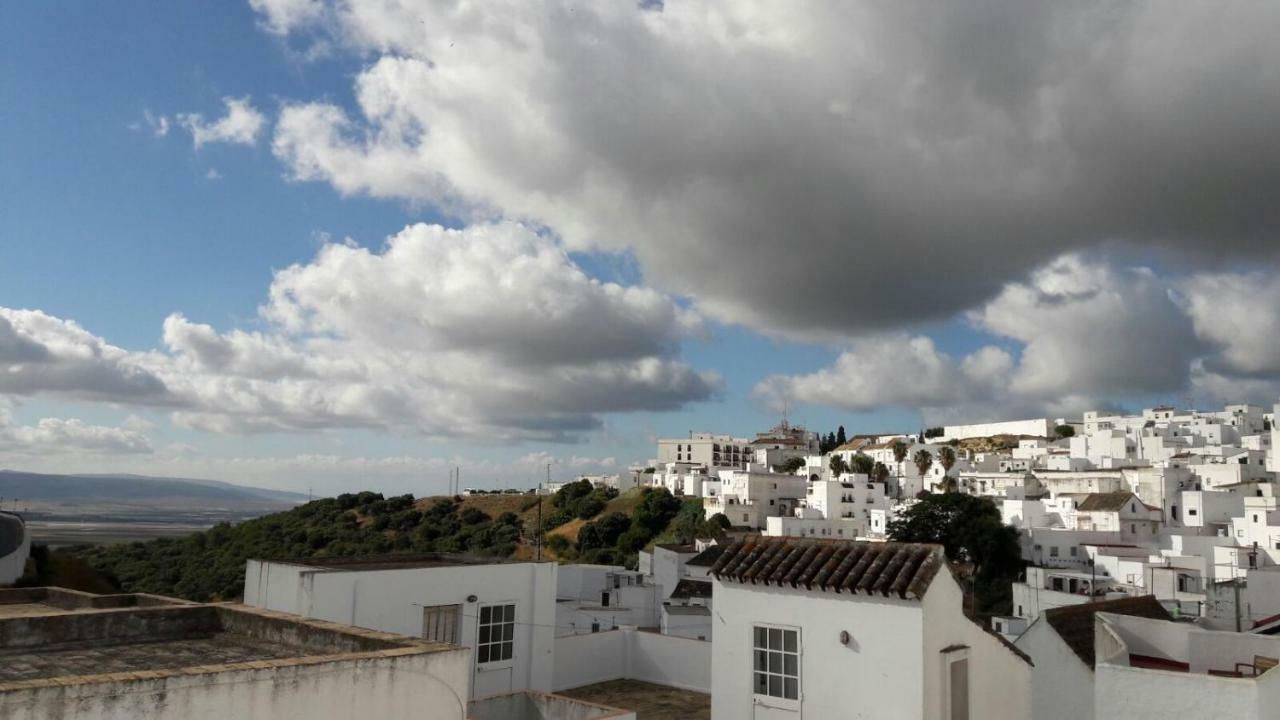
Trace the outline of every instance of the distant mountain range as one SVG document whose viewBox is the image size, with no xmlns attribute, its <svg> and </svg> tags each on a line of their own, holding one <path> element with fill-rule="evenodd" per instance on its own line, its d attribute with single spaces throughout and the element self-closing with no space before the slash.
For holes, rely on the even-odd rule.
<svg viewBox="0 0 1280 720">
<path fill-rule="evenodd" d="M 88 474 L 76 475 L 44 474 L 0 469 L 0 496 L 6 503 L 17 498 L 20 504 L 95 505 L 115 505 L 162 508 L 246 509 L 257 507 L 276 507 L 295 505 L 307 501 L 307 496 L 303 494 L 243 486 L 220 481 L 131 475 Z"/>
</svg>

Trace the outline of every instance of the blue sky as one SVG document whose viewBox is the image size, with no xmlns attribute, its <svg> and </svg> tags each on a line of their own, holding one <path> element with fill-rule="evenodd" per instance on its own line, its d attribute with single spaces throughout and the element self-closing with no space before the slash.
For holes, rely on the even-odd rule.
<svg viewBox="0 0 1280 720">
<path fill-rule="evenodd" d="M 1021 190 L 995 163 L 981 174 L 889 165 L 881 150 L 898 136 L 873 142 L 837 123 L 890 129 L 912 113 L 825 36 L 747 47 L 725 66 L 715 44 L 676 44 L 664 23 L 679 20 L 689 34 L 716 27 L 684 2 L 639 9 L 588 5 L 570 19 L 562 7 L 486 8 L 488 25 L 423 5 L 407 18 L 348 12 L 319 1 L 14 4 L 0 23 L 0 307 L 74 323 L 121 358 L 110 361 L 159 379 L 166 393 L 137 398 L 108 392 L 90 382 L 0 385 L 0 466 L 93 473 L 101 470 L 198 475 L 292 488 L 319 483 L 323 489 L 439 490 L 454 464 L 477 483 L 524 483 L 549 459 L 558 477 L 644 461 L 654 437 L 705 429 L 746 435 L 772 425 L 784 401 L 792 419 L 825 432 L 842 423 L 851 434 L 1154 401 L 1274 401 L 1280 349 L 1237 346 L 1220 328 L 1234 303 L 1276 292 L 1270 213 L 1209 207 L 1187 224 L 1188 247 L 1150 237 L 1150 216 L 1099 208 L 1109 225 L 1064 220 Z M 568 381 L 544 383 L 545 360 L 474 338 L 465 322 L 419 340 L 409 337 L 443 307 L 386 306 L 325 320 L 343 275 L 317 258 L 323 247 L 354 244 L 380 269 L 358 299 L 377 294 L 386 239 L 419 222 L 463 229 L 461 235 L 406 238 L 431 256 L 462 242 L 494 250 L 482 258 L 505 257 L 496 269 L 472 264 L 422 277 L 449 286 L 453 274 L 476 272 L 481 278 L 542 249 L 564 254 L 545 288 L 586 294 L 560 303 L 614 302 L 566 277 L 574 272 L 648 293 L 601 312 L 601 327 L 636 321 L 639 349 L 556 358 Z M 332 338 L 347 343 L 329 359 L 378 358 L 381 341 L 413 362 L 414 352 L 485 355 L 495 375 L 525 382 L 508 396 L 537 398 L 528 410 L 568 433 L 538 429 L 505 399 L 457 387 L 453 371 L 424 369 L 397 421 L 341 412 L 312 424 L 303 409 L 272 410 L 292 398 L 297 377 L 215 369 L 197 342 L 203 327 L 228 347 L 247 333 L 306 355 Z M 263 127 L 246 140 L 211 140 L 196 148 L 185 113 L 209 127 L 245 98 Z M 310 272 L 290 288 L 317 320 L 288 328 L 260 310 L 294 264 Z M 945 128 L 916 125 L 917 141 L 955 149 L 959 134 L 991 143 L 997 153 L 1019 145 L 968 117 Z M 76 371 L 74 352 L 39 334 L 40 322 L 10 316 L 16 335 Z M 1060 152 L 1010 153 L 1010 177 L 1053 176 Z M 921 71 L 948 92 L 978 92 L 947 73 L 922 71 L 916 58 L 885 56 L 888 71 Z M 390 308 L 403 313 L 404 337 L 364 336 L 360 328 Z M 308 401 L 335 407 L 345 401 L 323 392 L 341 382 L 309 368 Z M 1228 57 L 1272 52 L 1245 31 L 1220 40 Z M 406 407 L 436 402 L 459 411 L 462 430 Z M 533 57 L 499 29 L 517 29 L 553 49 Z M 470 230 L 520 221 L 527 230 L 474 241 Z M 752 66 L 814 70 L 800 86 Z M 617 61 L 591 64 L 572 54 L 608 46 Z M 662 367 L 623 391 L 606 379 Z M 542 311 L 511 319 L 513 332 L 537 325 Z M 969 99 L 992 106 L 1032 87 Z M 1236 90 L 1247 111 L 1266 84 Z M 1144 365 L 1157 350 L 1172 369 L 1153 373 Z M 1223 248 L 1211 262 L 1195 253 L 1207 240 Z M 377 380 L 361 379 L 351 392 L 380 394 Z M 1166 78 L 1177 68 L 1162 58 L 1147 70 Z M 792 20 L 742 15 L 763 28 Z M 1060 202 L 1077 215 L 1094 197 Z M 1260 156 L 1261 173 L 1274 172 L 1270 146 Z M 953 65 L 940 50 L 924 71 Z M 1177 91 L 1194 115 L 1194 86 Z M 950 157 L 946 168 L 977 162 L 967 154 Z"/>
</svg>

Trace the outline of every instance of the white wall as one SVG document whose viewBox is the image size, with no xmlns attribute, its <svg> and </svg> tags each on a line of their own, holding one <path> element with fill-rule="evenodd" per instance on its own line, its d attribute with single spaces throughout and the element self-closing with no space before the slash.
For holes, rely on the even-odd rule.
<svg viewBox="0 0 1280 720">
<path fill-rule="evenodd" d="M 959 645 L 968 647 L 970 718 L 986 720 L 1025 720 L 1031 716 L 1031 666 L 1004 642 L 964 616 L 962 590 L 945 566 L 932 581 L 923 599 L 924 615 L 923 653 L 924 659 L 924 718 L 943 718 L 945 691 L 943 678 L 946 669 L 943 649 Z"/>
<path fill-rule="evenodd" d="M 0 693 L 0 716 L 8 720 L 48 720 L 52 718 L 75 718 L 79 720 L 219 720 L 265 718 L 320 720 L 349 720 L 353 718 L 410 718 L 462 720 L 469 672 L 469 652 L 458 650 L 394 657 L 364 658 L 357 662 L 339 661 L 202 674 L 177 673 L 173 676 L 76 685 L 57 685 Z"/>
<path fill-rule="evenodd" d="M 924 709 L 921 694 L 923 630 L 923 611 L 919 602 L 898 599 L 800 590 L 761 585 L 744 585 L 714 580 L 714 657 L 712 665 L 712 720 L 738 720 L 767 717 L 806 718 L 863 718 L 869 720 L 920 720 Z M 775 713 L 755 704 L 752 683 L 753 653 L 753 627 L 758 623 L 800 628 L 800 675 L 801 705 L 799 713 Z M 850 645 L 840 644 L 840 631 L 850 632 Z"/>
<path fill-rule="evenodd" d="M 1035 665 L 1031 669 L 1031 718 L 1038 720 L 1092 720 L 1094 711 L 1092 700 L 1094 693 L 1093 672 L 1071 649 L 1042 616 L 1030 626 L 1014 643 L 1031 657 Z"/>
<path fill-rule="evenodd" d="M 493 664 L 476 666 L 471 684 L 472 698 L 524 689 L 551 690 L 554 628 L 556 622 L 555 595 L 557 566 L 553 563 L 505 563 L 330 572 L 320 568 L 270 563 L 266 568 L 252 560 L 247 567 L 245 604 L 314 618 L 415 637 L 423 637 L 423 607 L 442 605 L 461 605 L 459 643 L 475 652 L 480 607 L 492 603 L 516 603 L 514 658 L 508 667 Z M 296 603 L 284 608 L 289 595 L 287 578 L 295 578 Z M 257 579 L 251 593 L 250 579 L 265 578 Z"/>
<path fill-rule="evenodd" d="M 611 680 L 631 679 L 706 693 L 711 691 L 712 643 L 628 629 L 564 637 L 555 639 L 555 668 L 553 685 L 555 692 Z"/>
<path fill-rule="evenodd" d="M 1185 673 L 1155 671 L 1100 663 L 1095 671 L 1095 716 L 1097 720 L 1165 720 L 1169 718 L 1229 718 L 1233 720 L 1256 720 L 1273 715 L 1259 715 L 1256 681 L 1248 679 L 1223 678 Z"/>
<path fill-rule="evenodd" d="M 1053 422 L 1045 417 L 1036 419 L 979 424 L 948 426 L 944 427 L 944 438 L 948 440 L 953 439 L 963 439 L 975 437 L 987 437 L 1000 434 L 1023 435 L 1030 435 L 1040 437 L 1053 437 Z"/>
</svg>

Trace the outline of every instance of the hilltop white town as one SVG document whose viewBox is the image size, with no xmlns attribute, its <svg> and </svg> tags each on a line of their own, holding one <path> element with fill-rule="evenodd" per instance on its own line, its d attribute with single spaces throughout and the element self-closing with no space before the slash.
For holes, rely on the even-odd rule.
<svg viewBox="0 0 1280 720">
<path fill-rule="evenodd" d="M 206 605 L 147 595 L 97 595 L 54 588 L 0 589 L 1 705 L 5 717 L 203 717 L 233 709 L 247 717 L 340 717 L 328 693 L 349 686 L 370 711 L 387 717 L 564 718 L 663 717 L 706 705 L 712 718 L 769 717 L 1133 719 L 1225 713 L 1239 719 L 1274 717 L 1280 690 L 1280 574 L 1280 510 L 1276 506 L 1280 437 L 1274 411 L 1248 404 L 1211 411 L 1156 407 L 1131 415 L 1102 414 L 940 427 L 914 433 L 828 437 L 785 422 L 751 438 L 700 432 L 658 441 L 656 458 L 623 474 L 577 478 L 574 482 L 632 492 L 659 487 L 680 499 L 700 498 L 707 519 L 723 517 L 724 532 L 686 544 L 654 544 L 639 552 L 638 567 L 448 556 L 250 560 L 241 605 Z M 940 500 L 985 506 L 1016 534 L 1021 571 L 1009 583 L 1006 613 L 979 613 L 973 558 L 950 556 L 944 545 L 895 540 L 896 522 Z M 13 582 L 30 545 L 17 515 L 4 515 L 0 582 Z"/>
</svg>

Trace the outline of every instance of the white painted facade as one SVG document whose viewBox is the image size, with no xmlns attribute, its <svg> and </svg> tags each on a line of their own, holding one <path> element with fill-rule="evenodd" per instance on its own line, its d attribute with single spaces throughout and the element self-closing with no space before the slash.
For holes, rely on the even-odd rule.
<svg viewBox="0 0 1280 720">
<path fill-rule="evenodd" d="M 550 691 L 554 630 L 556 619 L 557 566 L 553 563 L 520 562 L 361 569 L 359 565 L 326 567 L 251 560 L 247 563 L 244 601 L 246 605 L 386 632 L 430 639 L 427 626 L 428 612 L 447 612 L 456 624 L 455 643 L 471 649 L 471 685 L 471 698 L 526 689 Z M 503 608 L 514 605 L 512 656 L 506 660 L 482 662 L 479 655 L 481 620 L 486 608 Z"/>
<path fill-rule="evenodd" d="M 943 438 L 947 440 L 987 437 L 998 435 L 1024 435 L 1050 438 L 1054 436 L 1054 421 L 1047 418 L 1037 418 L 1023 420 L 964 425 L 945 426 Z"/>
<path fill-rule="evenodd" d="M 860 718 L 888 720 L 949 717 L 944 713 L 946 664 L 961 653 L 968 657 L 970 718 L 1023 720 L 1029 716 L 1029 666 L 1002 642 L 963 616 L 961 590 L 945 568 L 933 579 L 923 601 L 822 592 L 715 581 L 716 617 L 712 687 L 712 720 L 828 718 Z M 799 700 L 789 701 L 756 696 L 752 689 L 753 635 L 756 627 L 778 627 L 799 632 Z M 842 642 L 841 632 L 849 633 L 848 644 Z"/>
<path fill-rule="evenodd" d="M 1235 720 L 1275 719 L 1276 708 L 1280 708 L 1280 672 L 1268 671 L 1257 677 L 1223 677 L 1207 674 L 1211 671 L 1235 671 L 1239 664 L 1252 665 L 1256 656 L 1280 657 L 1280 637 L 1205 630 L 1190 624 L 1100 613 L 1095 617 L 1095 646 L 1096 658 L 1094 705 L 1096 720 L 1155 720 L 1173 717 L 1192 718 L 1231 718 Z M 1138 657 L 1181 663 L 1186 670 L 1178 671 L 1136 666 Z"/>
</svg>

